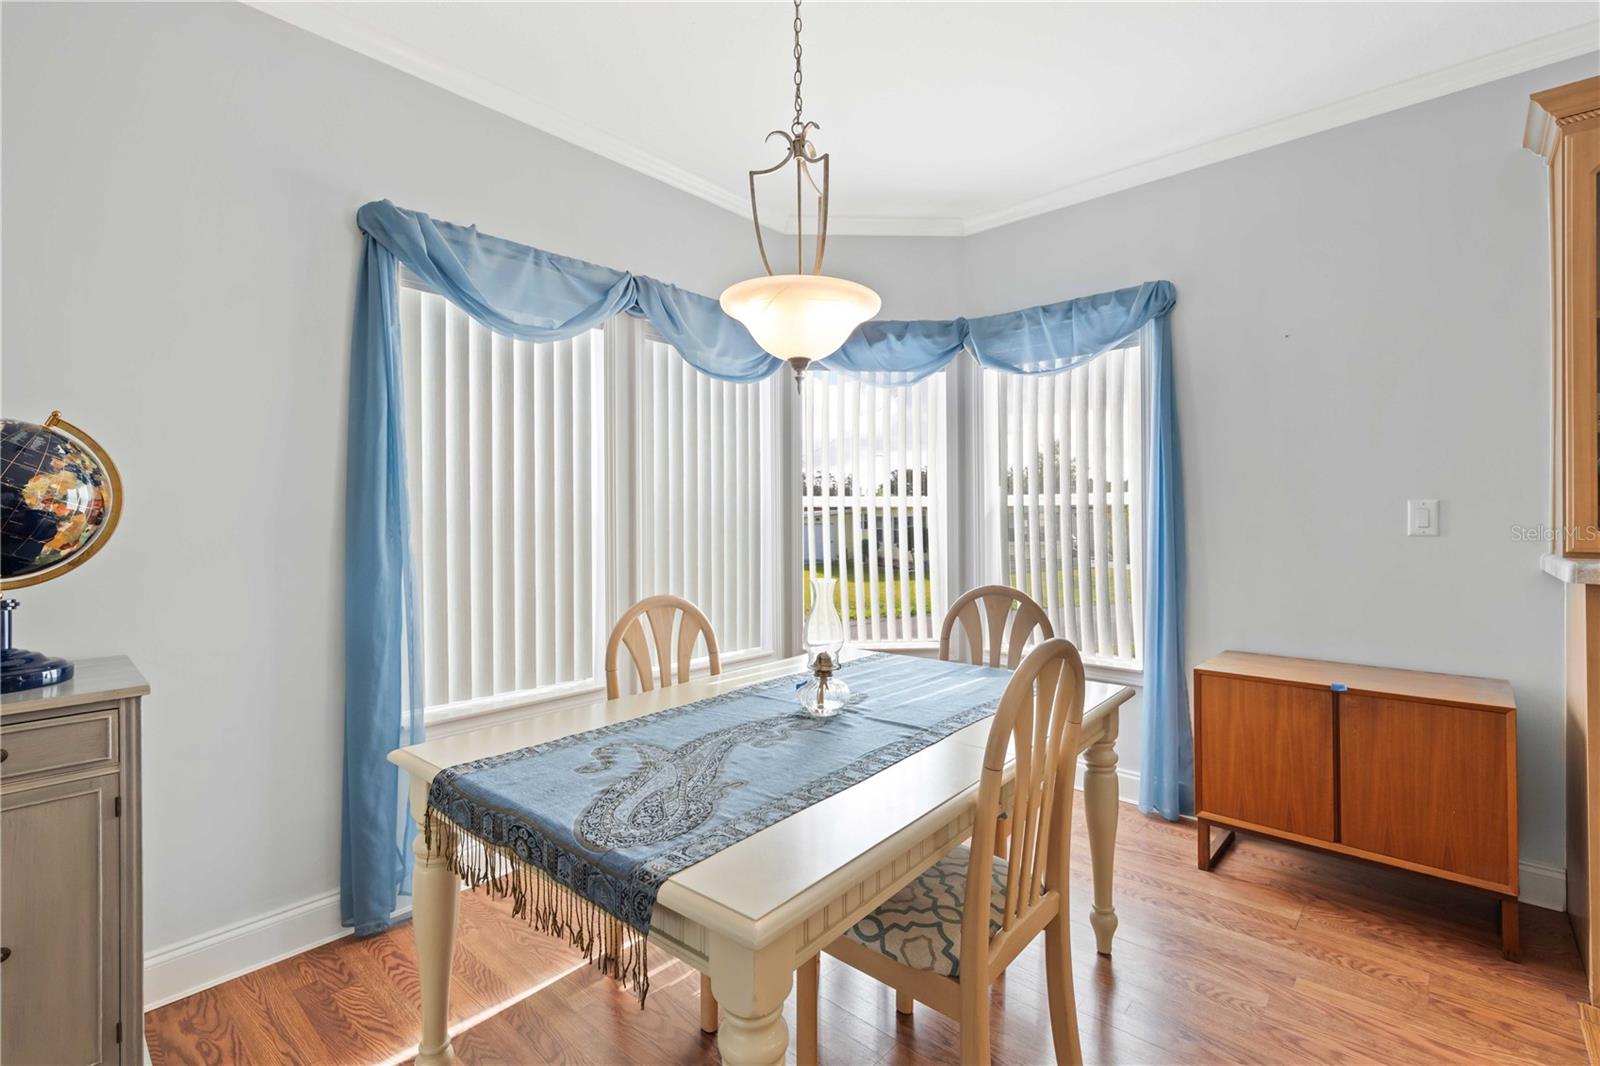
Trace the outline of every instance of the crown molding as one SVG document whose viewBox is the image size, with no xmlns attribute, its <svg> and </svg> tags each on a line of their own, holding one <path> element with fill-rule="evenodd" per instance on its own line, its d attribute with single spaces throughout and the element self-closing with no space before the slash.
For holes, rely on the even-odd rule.
<svg viewBox="0 0 1600 1066">
<path fill-rule="evenodd" d="M 978 233 L 1392 111 L 1557 62 L 1595 52 L 1600 45 L 1599 20 L 1198 145 L 1081 181 L 1000 209 L 964 217 L 835 216 L 830 221 L 830 236 L 963 236 Z M 243 0 L 265 14 L 409 74 L 747 219 L 751 217 L 745 195 L 712 182 L 588 123 L 481 76 L 437 62 L 367 26 L 351 21 L 328 3 Z M 775 227 L 779 233 L 793 234 L 795 219 L 790 215 Z"/>
<path fill-rule="evenodd" d="M 997 211 L 965 218 L 965 232 L 971 235 L 1130 188 L 1379 115 L 1561 61 L 1596 52 L 1600 45 L 1600 22 L 1593 22 L 1339 101 L 1196 146 L 1101 175 Z"/>
</svg>

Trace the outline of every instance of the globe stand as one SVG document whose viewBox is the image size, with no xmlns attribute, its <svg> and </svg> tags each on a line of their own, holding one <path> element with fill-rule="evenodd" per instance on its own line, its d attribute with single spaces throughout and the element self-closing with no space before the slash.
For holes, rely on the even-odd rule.
<svg viewBox="0 0 1600 1066">
<path fill-rule="evenodd" d="M 0 643 L 4 643 L 0 655 L 0 692 L 8 693 L 53 685 L 70 679 L 74 672 L 74 663 L 37 652 L 13 647 L 13 613 L 20 604 L 16 599 L 0 599 Z"/>
</svg>

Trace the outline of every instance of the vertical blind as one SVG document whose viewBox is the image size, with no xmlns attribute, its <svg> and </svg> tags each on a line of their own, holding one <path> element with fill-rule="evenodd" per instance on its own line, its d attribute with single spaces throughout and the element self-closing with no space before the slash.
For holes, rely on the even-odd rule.
<svg viewBox="0 0 1600 1066">
<path fill-rule="evenodd" d="M 801 417 L 803 604 L 809 609 L 809 576 L 831 576 L 839 580 L 839 604 L 855 640 L 873 644 L 936 640 L 947 603 L 947 546 L 946 375 L 939 372 L 914 385 L 885 388 L 816 370 L 804 382 Z"/>
<path fill-rule="evenodd" d="M 765 473 L 770 467 L 768 432 L 773 381 L 734 383 L 718 381 L 696 371 L 669 346 L 640 327 L 635 410 L 635 569 L 640 597 L 669 592 L 698 603 L 713 625 L 723 655 L 764 647 L 764 586 L 772 520 Z"/>
<path fill-rule="evenodd" d="M 435 294 L 402 284 L 399 296 L 406 393 L 409 491 L 413 506 L 413 549 L 420 568 L 419 608 L 426 706 L 430 709 L 503 694 L 589 681 L 598 676 L 595 629 L 606 508 L 600 473 L 605 469 L 603 332 L 597 329 L 562 343 L 526 343 L 495 334 Z"/>
<path fill-rule="evenodd" d="M 1018 376 L 988 371 L 984 372 L 984 410 L 998 454 L 998 477 L 990 484 L 996 505 L 986 509 L 999 526 L 991 531 L 1004 567 L 1004 581 L 1026 591 L 1046 607 L 1057 634 L 1071 638 L 1086 658 L 1137 668 L 1142 625 L 1142 449 L 1141 352 L 1137 347 L 1113 350 L 1073 370 L 1049 376 Z"/>
</svg>

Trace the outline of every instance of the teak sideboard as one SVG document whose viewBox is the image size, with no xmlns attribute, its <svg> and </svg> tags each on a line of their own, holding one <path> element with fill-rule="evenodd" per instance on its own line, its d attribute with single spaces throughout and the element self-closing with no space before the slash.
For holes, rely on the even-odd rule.
<svg viewBox="0 0 1600 1066">
<path fill-rule="evenodd" d="M 1449 880 L 1493 893 L 1501 900 L 1502 948 L 1509 959 L 1519 952 L 1516 751 L 1516 709 L 1509 683 L 1500 680 L 1418 672 L 1229 651 L 1200 664 L 1194 671 L 1195 760 L 1199 866 L 1208 870 L 1233 837 L 1230 832 L 1214 850 L 1211 826 L 1252 832 Z"/>
</svg>

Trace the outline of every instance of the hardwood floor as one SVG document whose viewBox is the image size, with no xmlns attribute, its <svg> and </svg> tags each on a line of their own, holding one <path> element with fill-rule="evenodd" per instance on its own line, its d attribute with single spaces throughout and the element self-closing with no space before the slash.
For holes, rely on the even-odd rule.
<svg viewBox="0 0 1600 1066">
<path fill-rule="evenodd" d="M 1524 962 L 1500 958 L 1495 902 L 1430 879 L 1256 839 L 1241 839 L 1212 874 L 1194 868 L 1194 826 L 1146 819 L 1124 805 L 1117 851 L 1118 930 L 1112 960 L 1096 956 L 1086 918 L 1089 868 L 1080 810 L 1074 844 L 1074 970 L 1086 1060 L 1097 1063 L 1585 1063 L 1578 1008 L 1585 982 L 1565 916 L 1523 907 Z M 468 1066 L 511 1064 L 715 1063 L 715 1041 L 698 1030 L 698 975 L 657 952 L 647 1009 L 568 950 L 511 918 L 503 905 L 470 894 L 463 896 L 452 998 L 454 1046 Z M 400 1063 L 408 1060 L 416 1039 L 418 991 L 409 925 L 375 938 L 335 942 L 154 1011 L 146 1017 L 153 1066 L 195 1063 Z M 824 957 L 820 1009 L 823 1063 L 909 1066 L 959 1061 L 956 1025 L 919 1005 L 911 1021 L 896 1016 L 891 991 Z M 995 1062 L 1017 1066 L 1050 1060 L 1042 940 L 1020 956 L 995 994 Z"/>
</svg>

